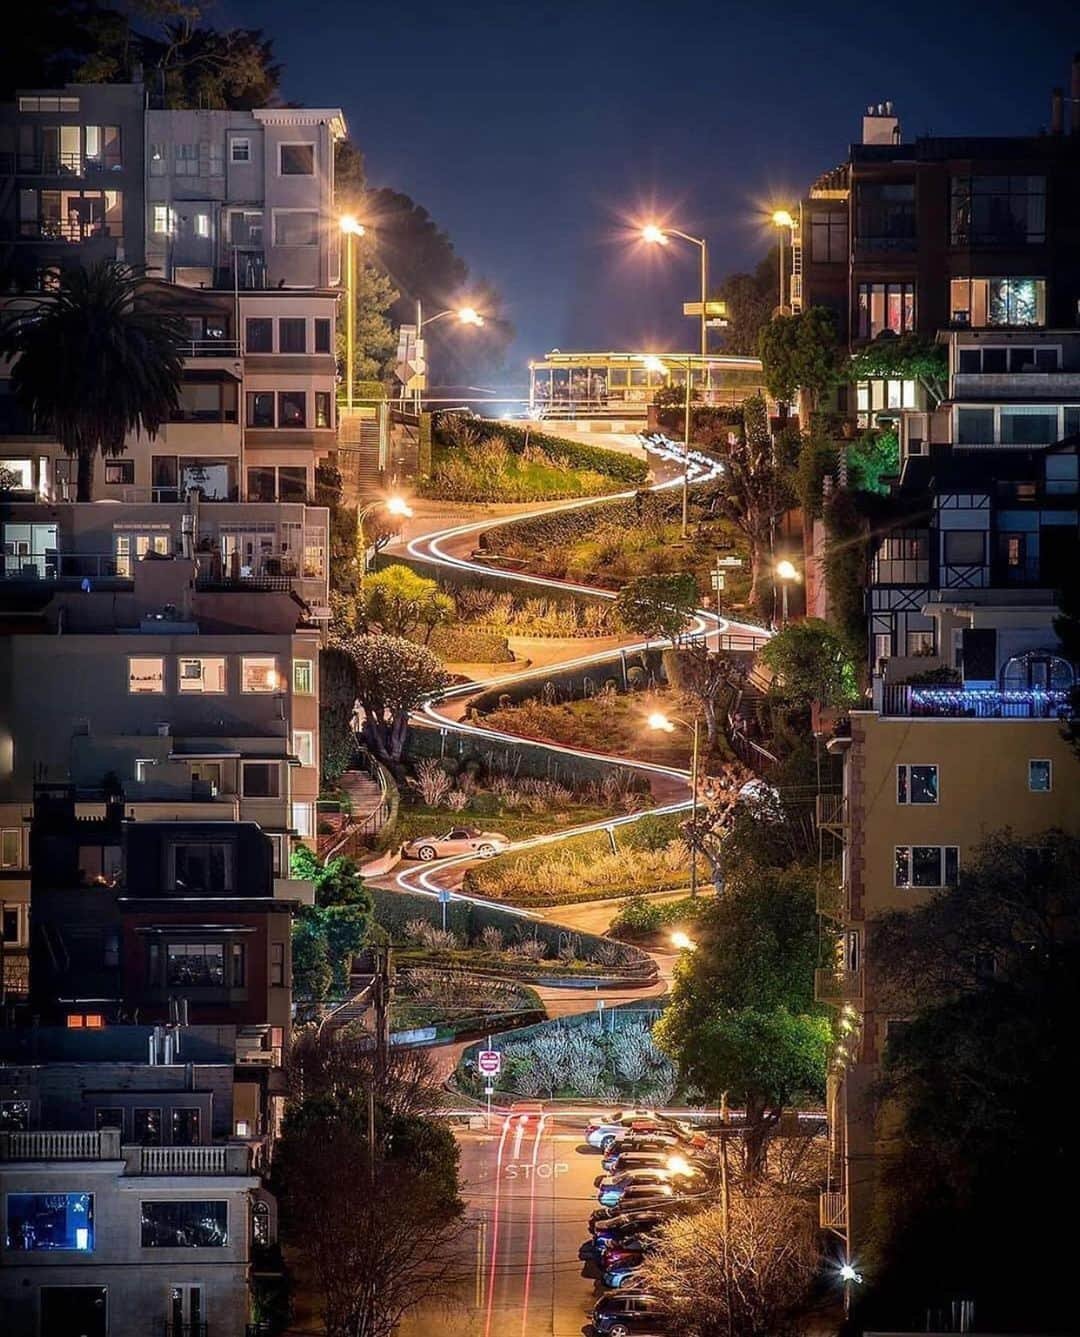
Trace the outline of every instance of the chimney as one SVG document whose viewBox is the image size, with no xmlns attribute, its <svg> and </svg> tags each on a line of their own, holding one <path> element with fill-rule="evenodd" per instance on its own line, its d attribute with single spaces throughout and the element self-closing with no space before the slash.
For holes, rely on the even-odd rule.
<svg viewBox="0 0 1080 1337">
<path fill-rule="evenodd" d="M 1064 126 L 1064 92 L 1062 88 L 1057 87 L 1052 90 L 1050 133 L 1054 135 L 1062 135 Z"/>
<path fill-rule="evenodd" d="M 1080 134 L 1080 51 L 1073 55 L 1070 90 L 1071 106 L 1070 126 L 1072 134 Z"/>
<path fill-rule="evenodd" d="M 900 142 L 900 126 L 891 101 L 869 105 L 863 118 L 862 127 L 862 144 L 867 145 L 892 145 Z"/>
</svg>

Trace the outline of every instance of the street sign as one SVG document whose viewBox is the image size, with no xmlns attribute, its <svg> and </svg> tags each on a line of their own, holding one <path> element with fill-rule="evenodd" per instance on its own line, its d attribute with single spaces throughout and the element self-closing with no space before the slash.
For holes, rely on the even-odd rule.
<svg viewBox="0 0 1080 1337">
<path fill-rule="evenodd" d="M 501 1068 L 502 1051 L 488 1050 L 478 1052 L 477 1066 L 480 1073 L 486 1077 L 493 1077 L 499 1075 Z"/>
<path fill-rule="evenodd" d="M 489 1085 L 484 1088 L 484 1092 L 485 1096 L 490 1097 L 494 1095 L 495 1091 L 493 1087 Z"/>
<path fill-rule="evenodd" d="M 741 569 L 744 563 L 742 558 L 735 556 L 718 557 L 716 564 L 718 568 L 728 568 Z"/>
<path fill-rule="evenodd" d="M 451 891 L 444 889 L 439 889 L 438 894 L 438 900 L 440 904 L 446 904 L 450 902 L 451 898 Z"/>
<path fill-rule="evenodd" d="M 725 591 L 725 572 L 722 570 L 716 570 L 711 573 L 712 588 L 718 592 Z"/>
<path fill-rule="evenodd" d="M 725 301 L 714 300 L 704 303 L 704 314 L 708 317 L 718 317 L 722 318 L 727 316 L 727 307 Z M 702 302 L 689 302 L 683 304 L 683 311 L 685 316 L 702 316 Z"/>
</svg>

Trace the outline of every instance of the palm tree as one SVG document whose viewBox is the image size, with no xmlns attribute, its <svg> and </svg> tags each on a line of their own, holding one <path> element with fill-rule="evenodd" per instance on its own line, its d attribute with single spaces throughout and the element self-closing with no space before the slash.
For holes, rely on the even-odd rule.
<svg viewBox="0 0 1080 1337">
<path fill-rule="evenodd" d="M 152 438 L 178 405 L 183 364 L 183 345 L 188 336 L 184 322 L 148 299 L 154 287 L 143 271 L 115 260 L 63 271 L 55 289 L 13 308 L 0 335 L 0 353 L 13 359 L 11 379 L 14 396 L 33 419 L 37 430 L 54 435 L 68 454 L 77 458 L 77 500 L 91 501 L 94 457 L 122 454 L 128 433 L 140 430 Z"/>
</svg>

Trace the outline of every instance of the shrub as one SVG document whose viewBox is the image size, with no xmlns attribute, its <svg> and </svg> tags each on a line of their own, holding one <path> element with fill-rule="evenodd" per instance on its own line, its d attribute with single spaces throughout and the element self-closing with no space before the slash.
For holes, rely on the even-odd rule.
<svg viewBox="0 0 1080 1337">
<path fill-rule="evenodd" d="M 415 776 L 409 779 L 408 783 L 418 791 L 425 804 L 430 807 L 438 807 L 446 798 L 452 787 L 452 781 L 444 768 L 435 759 L 427 758 L 417 763 Z"/>
<path fill-rule="evenodd" d="M 436 417 L 432 431 L 436 442 L 460 446 L 465 444 L 464 435 L 477 445 L 497 436 L 509 451 L 521 455 L 528 449 L 542 452 L 565 467 L 596 472 L 629 484 L 641 484 L 647 480 L 648 466 L 645 460 L 555 435 L 529 427 L 522 427 L 444 412 Z"/>
</svg>

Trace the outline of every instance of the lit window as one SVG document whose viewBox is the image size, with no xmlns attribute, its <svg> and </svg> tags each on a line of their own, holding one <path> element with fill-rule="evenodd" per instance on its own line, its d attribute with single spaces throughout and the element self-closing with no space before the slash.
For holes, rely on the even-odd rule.
<svg viewBox="0 0 1080 1337">
<path fill-rule="evenodd" d="M 210 238 L 210 219 L 209 214 L 199 213 L 194 215 L 193 224 L 193 229 L 196 236 L 202 238 Z"/>
<path fill-rule="evenodd" d="M 133 694 L 162 694 L 164 690 L 164 659 L 160 657 L 129 657 L 129 692 Z"/>
<path fill-rule="evenodd" d="M 293 731 L 293 751 L 298 758 L 302 766 L 310 767 L 314 765 L 314 735 L 312 731 Z"/>
<path fill-rule="evenodd" d="M 971 277 L 952 279 L 950 289 L 950 311 L 952 323 L 975 328 L 990 326 L 1044 326 L 1046 322 L 1046 279 L 1039 277 Z M 990 370 L 984 354 L 982 372 Z"/>
<path fill-rule="evenodd" d="M 306 391 L 284 391 L 278 393 L 278 428 L 302 428 L 306 426 Z"/>
<path fill-rule="evenodd" d="M 293 660 L 293 690 L 296 695 L 313 695 L 313 660 Z"/>
<path fill-rule="evenodd" d="M 170 230 L 170 211 L 168 205 L 153 205 L 153 231 L 157 234 L 168 234 Z"/>
<path fill-rule="evenodd" d="M 281 175 L 298 175 L 309 176 L 314 175 L 314 162 L 315 148 L 314 144 L 280 144 L 279 149 L 279 171 Z"/>
<path fill-rule="evenodd" d="M 222 657 L 186 658 L 181 656 L 179 663 L 178 688 L 181 693 L 223 693 L 227 691 L 227 660 Z"/>
<path fill-rule="evenodd" d="M 85 1193 L 8 1193 L 6 1199 L 6 1248 L 15 1251 L 92 1251 L 94 1247 L 94 1195 Z"/>
<path fill-rule="evenodd" d="M 314 835 L 314 807 L 312 803 L 294 802 L 292 806 L 292 824 L 299 837 L 310 838 Z"/>
<path fill-rule="evenodd" d="M 329 428 L 333 427 L 332 414 L 332 397 L 329 391 L 314 391 L 315 413 L 315 428 Z"/>
<path fill-rule="evenodd" d="M 859 338 L 873 339 L 885 330 L 897 334 L 910 331 L 914 328 L 915 310 L 915 285 L 910 282 L 886 282 L 882 283 L 863 283 L 858 285 Z"/>
<path fill-rule="evenodd" d="M 279 678 L 276 658 L 272 656 L 263 656 L 255 657 L 247 656 L 242 659 L 242 691 L 246 693 L 271 693 L 279 689 Z"/>
<path fill-rule="evenodd" d="M 0 868 L 10 869 L 22 867 L 22 832 L 16 828 L 8 828 L 0 831 Z"/>
<path fill-rule="evenodd" d="M 1052 762 L 1048 759 L 1029 760 L 1029 768 L 1028 787 L 1031 792 L 1050 792 L 1052 788 Z"/>
<path fill-rule="evenodd" d="M 897 802 L 902 805 L 913 805 L 936 804 L 939 798 L 938 787 L 938 768 L 936 764 L 924 765 L 915 765 L 903 764 L 897 766 Z"/>
<path fill-rule="evenodd" d="M 958 880 L 958 846 L 901 846 L 895 848 L 894 873 L 894 883 L 896 887 L 936 888 L 956 885 Z"/>
<path fill-rule="evenodd" d="M 105 483 L 111 485 L 133 486 L 135 479 L 135 471 L 134 460 L 106 460 L 105 465 Z"/>
</svg>

